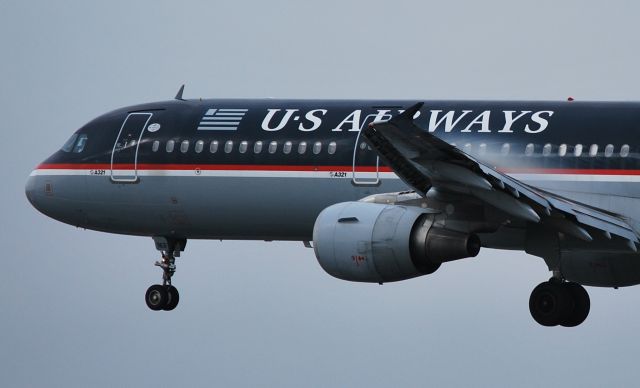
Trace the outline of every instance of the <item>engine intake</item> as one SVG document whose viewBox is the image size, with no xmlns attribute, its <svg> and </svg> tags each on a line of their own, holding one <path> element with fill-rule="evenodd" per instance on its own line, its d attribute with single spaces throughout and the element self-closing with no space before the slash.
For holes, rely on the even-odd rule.
<svg viewBox="0 0 640 388">
<path fill-rule="evenodd" d="M 403 280 L 435 272 L 443 262 L 476 256 L 481 248 L 480 240 L 476 235 L 434 227 L 435 212 L 412 206 L 389 205 L 361 202 L 345 202 L 330 206 L 322 211 L 316 220 L 313 233 L 314 249 L 319 263 L 324 270 L 331 275 L 344 280 L 379 283 Z"/>
</svg>

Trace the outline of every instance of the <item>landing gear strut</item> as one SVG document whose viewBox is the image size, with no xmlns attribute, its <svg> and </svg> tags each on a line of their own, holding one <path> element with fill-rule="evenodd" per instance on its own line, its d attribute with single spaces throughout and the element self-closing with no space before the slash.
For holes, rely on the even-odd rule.
<svg viewBox="0 0 640 388">
<path fill-rule="evenodd" d="M 529 306 L 532 317 L 540 324 L 544 326 L 555 326 L 560 325 L 566 327 L 574 327 L 579 325 L 587 318 L 590 308 L 590 301 L 589 296 L 585 289 L 579 284 L 570 282 L 565 282 L 559 279 L 553 278 L 550 281 L 539 284 L 530 295 Z"/>
<path fill-rule="evenodd" d="M 145 302 L 150 309 L 156 311 L 162 310 L 169 311 L 177 307 L 179 300 L 179 294 L 177 289 L 171 284 L 171 280 L 176 270 L 175 259 L 183 251 L 186 244 L 186 239 L 175 239 L 159 237 L 154 237 L 157 249 L 161 251 L 162 259 L 154 264 L 163 270 L 163 280 L 162 285 L 156 284 L 149 287 L 145 295 Z"/>
</svg>

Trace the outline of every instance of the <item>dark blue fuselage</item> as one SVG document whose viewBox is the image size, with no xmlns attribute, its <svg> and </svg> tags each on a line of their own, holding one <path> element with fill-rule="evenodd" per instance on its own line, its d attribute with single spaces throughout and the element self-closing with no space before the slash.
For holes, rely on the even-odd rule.
<svg viewBox="0 0 640 388">
<path fill-rule="evenodd" d="M 207 100 L 158 102 L 120 109 L 101 116 L 78 130 L 71 142 L 43 162 L 33 173 L 27 185 L 27 196 L 38 209 L 59 220 L 82 227 L 117 233 L 144 235 L 170 235 L 193 238 L 309 240 L 315 216 L 325 207 L 336 202 L 358 199 L 371 194 L 408 189 L 358 137 L 360 129 L 371 122 L 388 119 L 414 103 L 410 101 L 367 101 L 281 100 L 263 99 L 259 100 Z M 636 142 L 640 117 L 640 104 L 599 102 L 541 102 L 427 101 L 416 118 L 417 125 L 468 153 L 522 180 L 612 212 L 629 212 L 635 218 L 636 199 L 640 196 L 640 143 Z"/>
</svg>

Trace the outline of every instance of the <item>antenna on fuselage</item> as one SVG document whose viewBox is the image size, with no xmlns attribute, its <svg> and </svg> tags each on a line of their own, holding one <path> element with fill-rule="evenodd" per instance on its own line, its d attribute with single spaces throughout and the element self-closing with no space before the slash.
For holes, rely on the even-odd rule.
<svg viewBox="0 0 640 388">
<path fill-rule="evenodd" d="M 175 97 L 176 100 L 186 101 L 185 100 L 183 97 L 183 94 L 185 86 L 184 83 L 180 88 L 178 92 Z"/>
</svg>

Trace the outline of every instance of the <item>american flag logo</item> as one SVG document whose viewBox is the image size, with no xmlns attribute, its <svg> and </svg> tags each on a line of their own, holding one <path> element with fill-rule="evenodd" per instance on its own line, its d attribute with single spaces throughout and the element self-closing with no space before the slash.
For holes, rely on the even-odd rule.
<svg viewBox="0 0 640 388">
<path fill-rule="evenodd" d="M 241 120 L 249 109 L 220 109 L 210 108 L 202 118 L 198 126 L 197 130 L 237 130 Z"/>
</svg>

